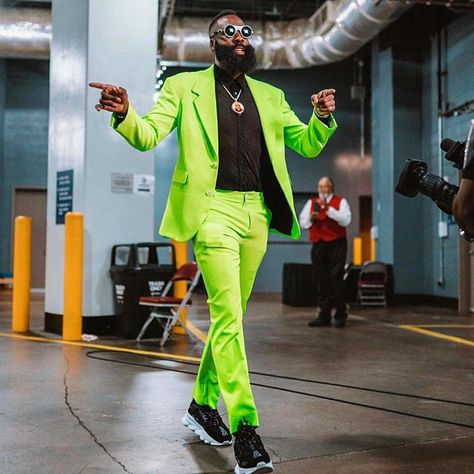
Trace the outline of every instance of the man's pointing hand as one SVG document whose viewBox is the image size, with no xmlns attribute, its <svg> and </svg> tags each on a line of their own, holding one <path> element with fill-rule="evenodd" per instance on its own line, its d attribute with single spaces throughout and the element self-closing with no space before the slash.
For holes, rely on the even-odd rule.
<svg viewBox="0 0 474 474">
<path fill-rule="evenodd" d="M 335 89 L 325 89 L 311 96 L 311 101 L 317 115 L 322 117 L 326 117 L 335 111 Z"/>
<path fill-rule="evenodd" d="M 92 82 L 88 84 L 90 87 L 100 89 L 101 91 L 99 100 L 95 107 L 97 111 L 104 110 L 116 113 L 120 115 L 127 115 L 129 104 L 127 90 L 121 87 L 97 82 Z"/>
</svg>

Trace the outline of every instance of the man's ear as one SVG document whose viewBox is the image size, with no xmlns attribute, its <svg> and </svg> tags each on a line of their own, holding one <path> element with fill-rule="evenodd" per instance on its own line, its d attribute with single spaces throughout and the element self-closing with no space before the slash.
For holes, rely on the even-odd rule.
<svg viewBox="0 0 474 474">
<path fill-rule="evenodd" d="M 212 52 L 214 52 L 215 48 L 214 43 L 215 39 L 210 39 L 209 46 Z"/>
</svg>

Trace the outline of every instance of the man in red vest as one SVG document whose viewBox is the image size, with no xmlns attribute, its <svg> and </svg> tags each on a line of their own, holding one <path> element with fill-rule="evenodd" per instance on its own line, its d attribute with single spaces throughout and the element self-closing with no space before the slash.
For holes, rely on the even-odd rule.
<svg viewBox="0 0 474 474">
<path fill-rule="evenodd" d="M 320 309 L 319 315 L 313 320 L 307 324 L 312 327 L 318 327 L 331 326 L 331 308 L 333 303 L 336 307 L 335 320 L 335 327 L 341 328 L 345 326 L 347 317 L 343 279 L 347 250 L 346 227 L 351 223 L 351 212 L 348 202 L 340 196 L 334 194 L 334 181 L 328 177 L 324 177 L 319 180 L 318 187 L 318 195 L 308 200 L 299 217 L 300 226 L 304 229 L 309 229 L 310 240 L 313 244 L 311 256 L 313 265 L 315 265 L 318 285 L 318 302 Z M 333 295 L 334 301 L 330 300 Z"/>
</svg>

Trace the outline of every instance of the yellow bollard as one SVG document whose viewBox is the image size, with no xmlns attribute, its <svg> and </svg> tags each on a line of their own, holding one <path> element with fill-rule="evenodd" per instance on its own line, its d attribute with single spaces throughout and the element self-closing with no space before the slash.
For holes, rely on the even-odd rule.
<svg viewBox="0 0 474 474">
<path fill-rule="evenodd" d="M 375 239 L 371 239 L 370 242 L 370 255 L 371 261 L 376 261 L 376 243 Z"/>
<path fill-rule="evenodd" d="M 353 240 L 353 264 L 356 265 L 362 265 L 362 239 L 359 237 L 355 237 Z"/>
<path fill-rule="evenodd" d="M 175 251 L 176 263 L 176 268 L 178 269 L 184 264 L 188 262 L 188 256 L 187 254 L 188 250 L 186 242 L 178 242 L 173 240 L 172 243 L 174 247 Z M 187 282 L 176 282 L 174 285 L 174 296 L 180 298 L 184 297 L 187 291 Z M 174 333 L 185 334 L 185 330 L 180 325 L 176 325 L 173 330 Z M 187 320 L 187 314 L 185 309 L 182 314 L 182 318 L 185 323 Z"/>
<path fill-rule="evenodd" d="M 65 222 L 65 248 L 64 271 L 64 293 L 63 326 L 63 339 L 70 341 L 77 341 L 81 340 L 82 330 L 82 287 L 83 265 L 83 214 L 75 212 L 67 212 Z"/>
<path fill-rule="evenodd" d="M 17 216 L 15 220 L 14 251 L 13 280 L 12 327 L 12 332 L 27 332 L 29 329 L 30 307 L 31 258 L 31 236 L 32 222 L 31 217 L 25 216 Z"/>
</svg>

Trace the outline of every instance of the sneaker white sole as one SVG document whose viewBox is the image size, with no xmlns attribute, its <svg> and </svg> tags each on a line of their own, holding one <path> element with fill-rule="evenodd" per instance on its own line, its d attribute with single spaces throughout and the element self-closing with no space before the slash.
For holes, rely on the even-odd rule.
<svg viewBox="0 0 474 474">
<path fill-rule="evenodd" d="M 272 462 L 271 461 L 267 463 L 262 462 L 258 463 L 257 466 L 250 468 L 243 468 L 241 467 L 237 464 L 234 470 L 235 474 L 265 474 L 270 473 L 274 471 Z"/>
<path fill-rule="evenodd" d="M 232 440 L 224 442 L 219 442 L 213 439 L 195 419 L 187 411 L 181 420 L 184 426 L 188 427 L 192 431 L 205 443 L 214 446 L 226 446 L 232 444 Z"/>
</svg>

